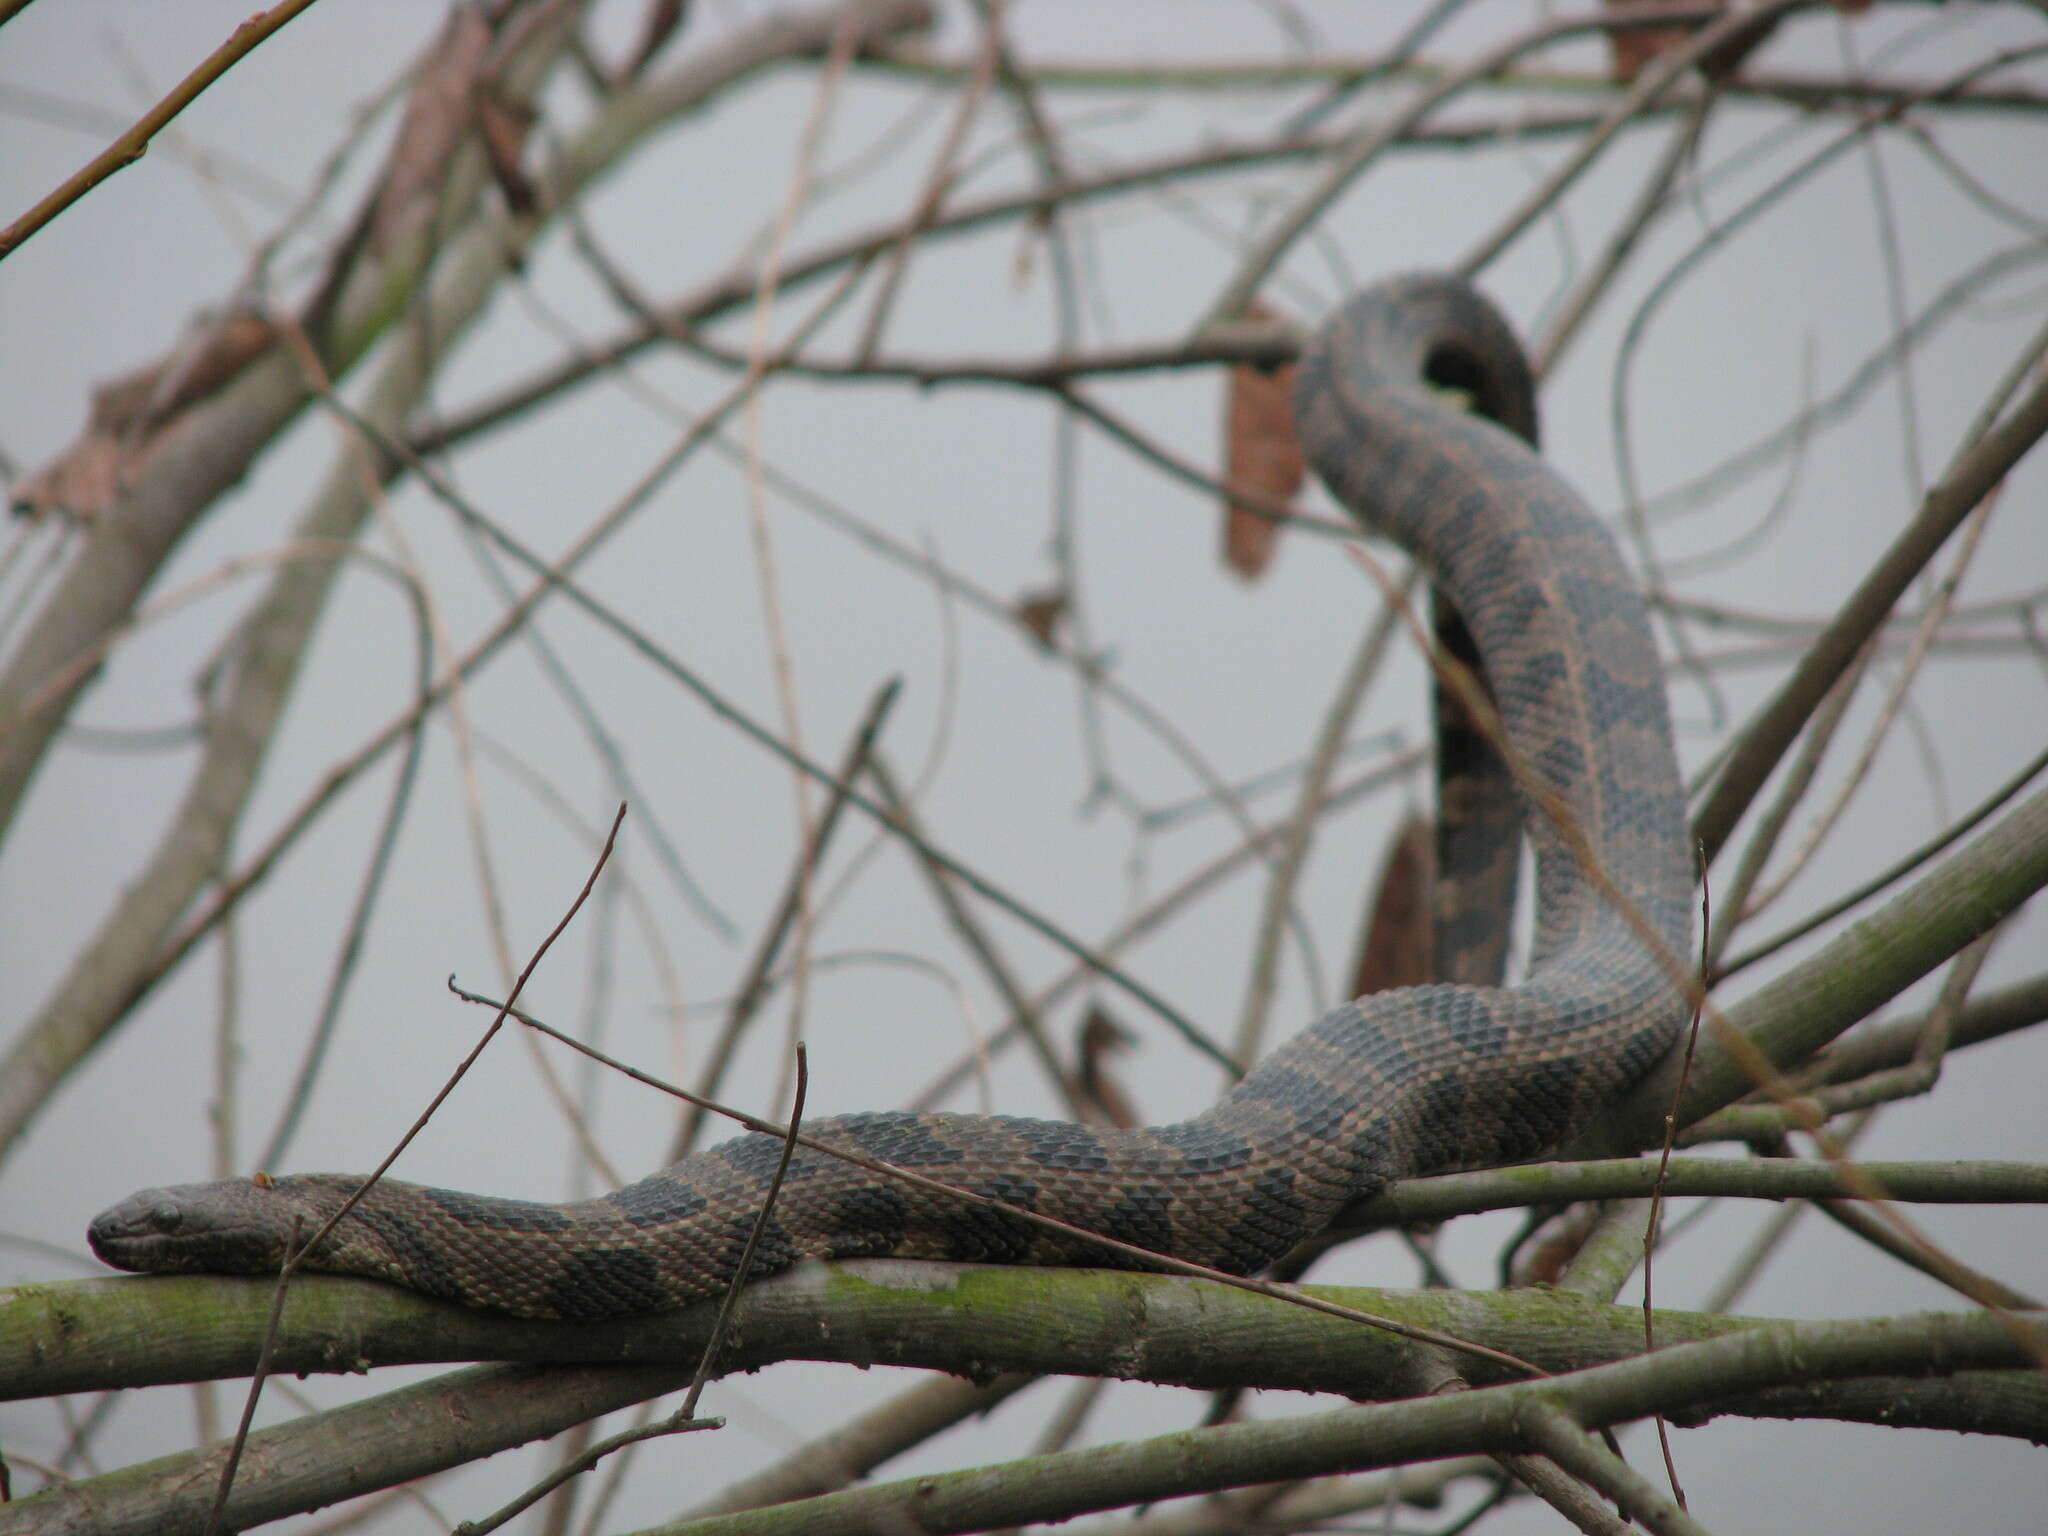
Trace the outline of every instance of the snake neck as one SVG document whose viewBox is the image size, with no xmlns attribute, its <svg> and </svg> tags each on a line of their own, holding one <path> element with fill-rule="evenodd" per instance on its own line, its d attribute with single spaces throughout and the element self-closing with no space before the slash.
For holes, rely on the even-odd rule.
<svg viewBox="0 0 2048 1536">
<path fill-rule="evenodd" d="M 1531 979 L 1563 966 L 1584 978 L 1586 954 L 1644 949 L 1666 977 L 1689 948 L 1692 866 L 1661 671 L 1646 605 L 1606 529 L 1571 487 L 1509 429 L 1534 433 L 1526 367 L 1506 322 L 1459 279 L 1418 275 L 1367 291 L 1335 314 L 1305 350 L 1297 376 L 1295 407 L 1307 456 L 1333 493 L 1364 526 L 1404 544 L 1419 560 L 1468 625 L 1496 702 L 1537 858 L 1537 930 L 1531 956 Z M 1511 418 L 1507 426 L 1449 408 L 1425 386 L 1453 382 Z"/>
<path fill-rule="evenodd" d="M 528 1317 L 562 1317 L 563 1271 L 574 1272 L 568 1290 L 602 1297 L 606 1306 L 586 1308 L 586 1315 L 628 1315 L 675 1305 L 669 1293 L 634 1285 L 626 1274 L 605 1274 L 608 1254 L 635 1246 L 637 1232 L 624 1213 L 602 1199 L 560 1204 L 449 1190 L 394 1180 L 378 1180 L 300 1266 L 318 1274 L 343 1274 L 387 1282 L 462 1305 Z M 263 1221 L 272 1228 L 296 1221 L 309 1238 L 360 1188 L 361 1179 L 341 1174 L 297 1174 L 252 1187 L 249 1199 L 266 1204 Z"/>
</svg>

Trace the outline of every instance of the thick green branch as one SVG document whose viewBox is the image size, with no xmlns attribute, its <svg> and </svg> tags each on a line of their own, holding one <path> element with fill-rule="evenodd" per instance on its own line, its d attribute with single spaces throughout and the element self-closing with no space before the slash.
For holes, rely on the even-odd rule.
<svg viewBox="0 0 2048 1536">
<path fill-rule="evenodd" d="M 1885 907 L 1851 926 L 1817 953 L 1725 1011 L 1726 1023 L 1779 1071 L 1797 1065 L 1986 932 L 2048 883 L 2048 791 L 2041 791 Z M 1571 1150 L 1587 1157 L 1658 1145 L 1682 1065 L 1676 1051 Z M 1677 1125 L 1687 1127 L 1757 1086 L 1742 1057 L 1706 1028 L 1678 1110 Z"/>
<path fill-rule="evenodd" d="M 1853 656 L 1889 616 L 1895 604 L 1961 522 L 2048 430 L 2048 376 L 2044 376 L 1994 430 L 1973 446 L 1927 494 L 1921 508 L 1869 572 L 1738 741 L 1694 820 L 1694 834 L 1709 865 L 1800 729 Z"/>
<path fill-rule="evenodd" d="M 1872 1322 L 1773 1325 L 1556 1378 L 1420 1400 L 1345 1408 L 1318 1415 L 1215 1427 L 845 1491 L 796 1504 L 656 1528 L 661 1536 L 848 1536 L 897 1525 L 927 1533 L 964 1532 L 1005 1524 L 1065 1519 L 1086 1512 L 1250 1484 L 1315 1477 L 1474 1452 L 1535 1450 L 1523 1414 L 1541 1405 L 1555 1405 L 1583 1424 L 1598 1426 L 1685 1407 L 1729 1389 L 1754 1390 L 1834 1375 L 1867 1375 L 1899 1357 L 1896 1323 Z M 1998 1319 L 1975 1316 L 1919 1320 L 1924 1342 L 1962 1366 L 2019 1365 L 2030 1356 Z"/>
<path fill-rule="evenodd" d="M 1272 1389 L 1361 1393 L 1399 1383 L 1408 1342 L 1392 1334 L 1259 1295 L 1190 1279 L 1104 1270 L 1038 1269 L 872 1260 L 806 1267 L 748 1289 L 721 1357 L 721 1370 L 741 1371 L 788 1359 L 915 1366 L 980 1377 L 1004 1370 L 1116 1377 L 1204 1388 L 1249 1384 Z M 0 1293 L 0 1383 L 11 1398 L 241 1376 L 251 1369 L 267 1319 L 273 1282 L 263 1278 L 185 1276 L 94 1280 L 22 1286 Z M 357 1372 L 379 1366 L 478 1360 L 536 1364 L 695 1365 L 713 1308 L 602 1322 L 529 1321 L 461 1308 L 369 1281 L 310 1275 L 295 1281 L 283 1314 L 274 1368 L 281 1372 Z M 1542 1288 L 1506 1292 L 1412 1291 L 1306 1286 L 1308 1294 L 1504 1350 L 1551 1371 L 1575 1369 L 1634 1353 L 1642 1346 L 1640 1312 Z M 1763 1325 L 1764 1320 L 1673 1311 L 1658 1314 L 1658 1339 L 1678 1343 Z M 1476 1380 L 1498 1379 L 1504 1369 L 1481 1361 L 1472 1366 Z"/>
<path fill-rule="evenodd" d="M 1849 1170 L 1824 1161 L 1682 1157 L 1672 1159 L 1661 1183 L 1666 1196 L 1730 1196 L 1771 1200 L 1861 1198 L 1874 1186 L 1896 1201 L 1939 1203 L 2048 1203 L 2048 1165 L 2016 1162 L 1864 1162 Z M 1405 1181 L 1345 1211 L 1344 1226 L 1373 1227 L 1437 1221 L 1486 1210 L 1647 1196 L 1659 1186 L 1658 1159 L 1644 1157 L 1574 1163 L 1545 1163 Z"/>
<path fill-rule="evenodd" d="M 1246 1384 L 1364 1394 L 1403 1380 L 1404 1342 L 1385 1333 L 1222 1287 L 1161 1276 L 875 1262 L 813 1267 L 748 1290 L 720 1367 L 735 1372 L 790 1358 L 913 1365 L 984 1377 L 1003 1370 L 1110 1375 L 1207 1387 Z M 229 1512 L 238 1525 L 318 1506 L 523 1443 L 687 1382 L 713 1309 L 607 1324 L 536 1323 L 462 1310 L 369 1282 L 314 1276 L 295 1283 L 283 1316 L 274 1369 L 310 1373 L 474 1357 L 524 1363 L 470 1369 L 262 1432 L 252 1440 Z M 1623 1394 L 1572 1399 L 1599 1420 L 1639 1413 L 1638 1398 L 1679 1414 L 1739 1411 L 1972 1429 L 2040 1438 L 2048 1421 L 2048 1389 L 2034 1372 L 2007 1370 L 2027 1356 L 1996 1320 L 1936 1315 L 1853 1324 L 1791 1324 L 1667 1311 L 1657 1316 L 1658 1338 L 1677 1347 L 1668 1393 L 1639 1372 Z M 178 1277 L 26 1286 L 0 1295 L 0 1379 L 18 1396 L 246 1374 L 260 1345 L 272 1286 L 262 1278 Z M 1640 1349 L 1641 1314 L 1558 1292 L 1392 1292 L 1316 1287 L 1318 1293 L 1509 1350 L 1560 1373 L 1628 1358 Z M 14 1505 L 8 1531 L 160 1531 L 191 1515 L 182 1501 L 210 1495 L 216 1446 L 69 1485 Z M 1467 1430 L 1429 1418 L 1431 1443 L 1453 1454 Z M 1924 1385 L 1903 1378 L 1958 1371 L 1976 1374 Z M 1251 1479 L 1289 1475 L 1283 1465 Z"/>
</svg>

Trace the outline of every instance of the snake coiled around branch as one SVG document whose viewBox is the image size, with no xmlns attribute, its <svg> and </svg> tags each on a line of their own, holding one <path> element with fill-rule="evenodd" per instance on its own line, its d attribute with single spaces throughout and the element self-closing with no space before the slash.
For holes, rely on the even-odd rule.
<svg viewBox="0 0 2048 1536">
<path fill-rule="evenodd" d="M 1314 336 L 1299 364 L 1295 403 L 1299 437 L 1323 481 L 1366 527 L 1407 547 L 1425 566 L 1472 633 L 1527 795 L 1524 822 L 1536 853 L 1536 930 L 1525 980 L 1510 988 L 1433 985 L 1374 995 L 1339 1008 L 1277 1050 L 1206 1112 L 1182 1123 L 1127 1131 L 1021 1118 L 931 1113 L 851 1114 L 806 1125 L 811 1135 L 1124 1242 L 1238 1273 L 1259 1269 L 1395 1178 L 1529 1158 L 1579 1131 L 1669 1047 L 1687 1014 L 1671 965 L 1687 948 L 1692 878 L 1681 789 L 1647 610 L 1609 535 L 1570 487 L 1506 427 L 1447 405 L 1426 384 L 1460 387 L 1507 426 L 1534 433 L 1528 368 L 1507 324 L 1457 279 L 1415 275 L 1353 298 Z M 719 1293 L 733 1274 L 783 1147 L 779 1138 L 749 1133 L 596 1200 L 545 1205 L 381 1180 L 303 1266 L 370 1277 L 468 1305 L 535 1317 L 590 1318 L 674 1309 Z M 1051 1265 L 1134 1263 L 1080 1240 L 799 1147 L 757 1253 L 755 1277 L 810 1259 L 876 1256 Z M 144 1190 L 95 1218 L 89 1240 L 110 1265 L 144 1271 L 276 1272 L 294 1231 L 314 1232 L 361 1181 L 353 1176 L 309 1175 Z"/>
</svg>

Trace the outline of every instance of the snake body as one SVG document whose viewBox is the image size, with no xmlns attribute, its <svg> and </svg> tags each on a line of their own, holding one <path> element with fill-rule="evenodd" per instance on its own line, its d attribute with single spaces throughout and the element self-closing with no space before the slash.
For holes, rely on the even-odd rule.
<svg viewBox="0 0 2048 1536">
<path fill-rule="evenodd" d="M 1670 1046 L 1687 1013 L 1667 957 L 1686 953 L 1692 878 L 1680 785 L 1647 611 L 1609 536 L 1571 488 L 1514 435 L 1534 435 L 1528 367 L 1506 322 L 1462 281 L 1414 275 L 1355 296 L 1312 339 L 1299 363 L 1295 403 L 1300 441 L 1324 482 L 1363 524 L 1412 550 L 1469 625 L 1526 787 L 1525 826 L 1536 852 L 1536 931 L 1525 981 L 1511 988 L 1435 984 L 1375 995 L 1336 1009 L 1272 1055 L 1202 1115 L 1140 1130 L 952 1113 L 862 1113 L 807 1124 L 811 1135 L 1109 1237 L 1237 1273 L 1257 1270 L 1396 1177 L 1529 1158 L 1580 1130 Z M 783 1147 L 778 1137 L 749 1133 L 596 1200 L 546 1205 L 381 1180 L 304 1267 L 373 1277 L 459 1303 L 526 1316 L 581 1318 L 663 1311 L 718 1294 L 734 1271 Z M 798 1147 L 756 1256 L 756 1278 L 807 1259 L 878 1256 L 1047 1265 L 1136 1263 L 1077 1239 Z M 295 1229 L 310 1235 L 359 1184 L 357 1177 L 311 1175 L 144 1190 L 96 1218 L 89 1239 L 109 1264 L 146 1271 L 275 1272 Z M 1424 385 L 1457 385 L 1505 425 L 1450 407 Z"/>
</svg>

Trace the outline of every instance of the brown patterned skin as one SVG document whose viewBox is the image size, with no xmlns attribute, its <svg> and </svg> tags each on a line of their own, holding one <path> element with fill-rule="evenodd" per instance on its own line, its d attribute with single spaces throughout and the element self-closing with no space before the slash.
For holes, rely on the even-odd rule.
<svg viewBox="0 0 2048 1536">
<path fill-rule="evenodd" d="M 1580 1129 L 1667 1049 L 1685 1020 L 1683 995 L 1633 926 L 1610 907 L 1543 812 L 1523 817 L 1537 855 L 1537 930 L 1526 978 L 1518 987 L 1431 984 L 1346 1004 L 1286 1044 L 1203 1115 L 1175 1125 L 1124 1130 L 1006 1117 L 904 1112 L 846 1115 L 807 1126 L 813 1135 L 1117 1239 L 1235 1272 L 1255 1271 L 1393 1178 L 1529 1158 Z M 1609 536 L 1571 489 L 1513 434 L 1534 436 L 1527 367 L 1508 327 L 1484 300 L 1455 279 L 1417 275 L 1355 297 L 1313 339 L 1301 360 L 1295 407 L 1302 441 L 1320 476 L 1365 525 L 1413 550 L 1468 622 L 1516 754 L 1576 823 L 1599 866 L 1673 956 L 1687 953 L 1692 880 L 1680 785 L 1646 610 Z M 673 1309 L 719 1293 L 734 1268 L 782 1147 L 777 1138 L 749 1133 L 597 1200 L 551 1206 L 381 1181 L 306 1267 L 369 1276 L 460 1303 L 527 1316 L 589 1318 Z M 756 1276 L 811 1258 L 877 1256 L 1036 1264 L 1129 1264 L 1091 1245 L 798 1148 L 760 1250 Z M 155 1271 L 275 1271 L 296 1216 L 311 1233 L 360 1180 L 311 1175 L 141 1191 L 93 1221 L 93 1250 L 116 1267 Z M 1459 387 L 1510 429 L 1456 410 L 1420 386 L 1424 380 Z M 1439 974 L 1472 974 L 1452 952 Z"/>
</svg>

